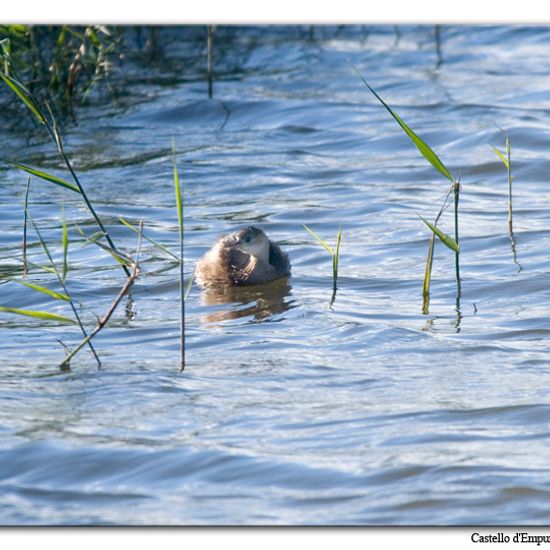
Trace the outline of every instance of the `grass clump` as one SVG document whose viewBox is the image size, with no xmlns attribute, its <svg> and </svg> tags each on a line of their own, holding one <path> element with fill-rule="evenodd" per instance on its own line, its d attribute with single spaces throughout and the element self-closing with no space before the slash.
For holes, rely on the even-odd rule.
<svg viewBox="0 0 550 550">
<path fill-rule="evenodd" d="M 458 220 L 458 208 L 460 189 L 461 189 L 459 180 L 455 178 L 433 150 L 414 132 L 368 83 L 355 66 L 352 65 L 359 77 L 365 85 L 389 113 L 417 148 L 422 155 L 439 173 L 452 182 L 449 192 L 453 191 L 454 207 L 454 239 L 437 228 L 437 223 L 446 205 L 441 209 L 433 224 L 421 219 L 432 231 L 432 236 L 429 245 L 423 284 L 423 313 L 428 313 L 429 295 L 434 249 L 434 240 L 436 236 L 448 247 L 454 251 L 455 257 L 455 272 L 457 287 L 457 296 L 460 297 L 460 254 Z"/>
</svg>

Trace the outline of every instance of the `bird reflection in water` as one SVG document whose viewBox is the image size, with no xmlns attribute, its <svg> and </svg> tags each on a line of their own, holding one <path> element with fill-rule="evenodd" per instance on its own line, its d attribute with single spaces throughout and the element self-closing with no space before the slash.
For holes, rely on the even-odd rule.
<svg viewBox="0 0 550 550">
<path fill-rule="evenodd" d="M 201 304 L 207 306 L 232 305 L 226 309 L 221 309 L 204 314 L 201 318 L 202 323 L 214 323 L 229 320 L 251 317 L 258 322 L 267 320 L 276 314 L 283 313 L 293 307 L 293 301 L 285 299 L 292 293 L 288 278 L 281 278 L 263 285 L 232 287 L 207 287 L 201 293 Z"/>
</svg>

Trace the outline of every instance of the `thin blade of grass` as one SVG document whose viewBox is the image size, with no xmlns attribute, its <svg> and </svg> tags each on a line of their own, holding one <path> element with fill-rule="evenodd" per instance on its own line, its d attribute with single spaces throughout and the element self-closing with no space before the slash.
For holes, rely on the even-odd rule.
<svg viewBox="0 0 550 550">
<path fill-rule="evenodd" d="M 8 280 L 28 287 L 34 290 L 50 296 L 51 297 L 58 300 L 70 301 L 70 297 L 65 294 L 59 293 L 43 286 L 28 282 L 10 278 Z"/>
<path fill-rule="evenodd" d="M 57 273 L 55 269 L 47 266 L 45 266 L 29 261 L 28 264 L 31 267 L 56 275 L 56 273 Z"/>
<path fill-rule="evenodd" d="M 31 177 L 29 176 L 27 179 L 26 192 L 25 190 L 24 213 L 23 236 L 23 276 L 26 277 L 28 276 L 28 271 L 27 248 L 27 229 L 28 223 L 27 214 L 29 198 L 30 186 Z"/>
<path fill-rule="evenodd" d="M 195 270 L 193 270 L 189 279 L 187 285 L 184 296 L 184 301 L 187 301 L 187 299 L 191 290 L 195 275 Z"/>
<path fill-rule="evenodd" d="M 46 121 L 44 117 L 35 103 L 32 99 L 30 94 L 26 87 L 21 83 L 17 81 L 11 77 L 0 72 L 0 77 L 13 92 L 18 96 L 37 119 L 40 123 L 46 125 Z"/>
<path fill-rule="evenodd" d="M 20 164 L 15 164 L 16 167 L 30 174 L 40 178 L 44 180 L 61 186 L 76 192 L 81 193 L 78 187 L 56 176 L 53 176 L 42 171 Z"/>
<path fill-rule="evenodd" d="M 149 242 L 179 262 L 180 260 L 177 255 L 173 254 L 168 248 L 154 240 L 155 239 L 150 238 L 143 234 L 142 237 Z M 139 230 L 129 222 L 120 216 L 118 221 L 133 231 L 139 234 Z"/>
<path fill-rule="evenodd" d="M 333 273 L 334 279 L 336 279 L 338 274 L 339 257 L 339 253 L 341 241 L 342 231 L 342 225 L 340 225 L 339 231 L 337 236 L 337 240 L 336 251 L 333 257 Z"/>
<path fill-rule="evenodd" d="M 422 314 L 428 314 L 429 310 L 429 291 L 430 287 L 434 253 L 435 238 L 435 234 L 433 232 L 432 234 L 429 245 L 425 269 L 425 273 L 424 277 L 422 295 L 423 293 L 423 299 Z"/>
<path fill-rule="evenodd" d="M 183 201 L 179 176 L 176 159 L 176 150 L 175 141 L 173 138 L 172 145 L 174 159 L 173 164 L 173 174 L 174 186 L 178 219 L 180 242 L 180 269 L 179 273 L 180 283 L 180 371 L 185 370 L 185 300 L 184 277 L 184 239 L 183 224 L 184 220 L 183 215 Z"/>
<path fill-rule="evenodd" d="M 66 281 L 68 270 L 68 244 L 69 244 L 67 227 L 65 218 L 64 205 L 63 203 L 62 208 L 62 243 L 63 257 L 62 276 L 62 280 Z"/>
<path fill-rule="evenodd" d="M 331 247 L 317 235 L 307 226 L 303 223 L 303 227 L 320 243 L 333 257 L 335 254 Z"/>
<path fill-rule="evenodd" d="M 451 181 L 454 182 L 454 179 L 449 170 L 445 166 L 434 151 L 393 111 L 367 82 L 355 66 L 352 65 L 358 75 L 367 87 L 386 109 L 405 132 L 428 162 L 442 174 Z"/>
<path fill-rule="evenodd" d="M 25 316 L 46 320 L 56 321 L 69 324 L 76 324 L 75 321 L 61 315 L 51 313 L 42 311 L 30 310 L 21 309 L 8 307 L 0 306 L 0 312 L 12 313 Z"/>
<path fill-rule="evenodd" d="M 105 237 L 105 233 L 101 231 L 97 231 L 86 238 L 86 239 L 83 244 L 82 242 L 82 247 L 86 247 L 90 244 L 95 244 L 101 239 Z M 85 233 L 78 227 L 78 229 L 77 229 L 81 235 L 81 236 L 86 237 Z"/>
<path fill-rule="evenodd" d="M 434 234 L 438 236 L 442 243 L 455 252 L 459 252 L 459 247 L 456 241 L 451 237 L 447 234 L 443 232 L 426 220 L 421 216 L 419 216 L 422 221 L 431 229 Z"/>
<path fill-rule="evenodd" d="M 176 203 L 178 218 L 178 227 L 181 236 L 183 232 L 183 205 L 179 175 L 175 158 L 174 159 L 173 174 L 174 182 L 174 186 L 176 199 Z M 175 156 L 175 145 L 173 143 L 174 152 Z"/>
<path fill-rule="evenodd" d="M 127 267 L 133 265 L 132 259 L 126 256 L 114 249 L 98 241 L 94 241 L 93 244 L 95 244 L 103 249 L 113 256 L 114 259 L 120 264 Z"/>
<path fill-rule="evenodd" d="M 494 151 L 503 163 L 507 169 L 509 168 L 509 164 L 508 161 L 504 155 L 495 147 L 493 147 L 493 149 Z"/>
</svg>

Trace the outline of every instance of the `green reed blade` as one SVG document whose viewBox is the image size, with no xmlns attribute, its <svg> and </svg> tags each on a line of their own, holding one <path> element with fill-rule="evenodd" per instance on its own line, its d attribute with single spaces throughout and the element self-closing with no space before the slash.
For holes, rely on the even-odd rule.
<svg viewBox="0 0 550 550">
<path fill-rule="evenodd" d="M 421 216 L 419 216 L 422 221 L 431 229 L 434 234 L 438 236 L 442 243 L 455 252 L 459 252 L 459 246 L 456 241 L 456 240 L 449 236 L 448 234 L 444 233 L 432 224 L 426 220 Z"/>
<path fill-rule="evenodd" d="M 6 74 L 0 73 L 0 77 L 7 85 L 23 102 L 27 107 L 34 115 L 40 123 L 46 125 L 46 120 L 33 100 L 30 93 L 24 85 Z"/>
<path fill-rule="evenodd" d="M 97 241 L 92 242 L 109 253 L 119 264 L 123 266 L 130 267 L 133 265 L 133 261 L 130 257 L 126 256 L 114 249 Z"/>
<path fill-rule="evenodd" d="M 312 231 L 309 227 L 304 224 L 303 223 L 303 227 L 321 244 L 332 256 L 336 255 L 332 249 L 328 244 Z"/>
<path fill-rule="evenodd" d="M 5 75 L 9 76 L 10 70 L 11 57 L 12 49 L 11 41 L 9 38 L 5 38 L 0 41 L 0 46 L 2 50 L 2 55 L 4 63 L 4 71 Z"/>
<path fill-rule="evenodd" d="M 503 163 L 508 170 L 509 167 L 509 163 L 505 156 L 495 147 L 493 147 L 493 149 L 494 151 Z M 509 148 L 508 139 L 507 141 L 507 145 Z"/>
<path fill-rule="evenodd" d="M 15 164 L 16 167 L 26 172 L 42 179 L 49 182 L 62 186 L 78 193 L 80 193 L 79 188 L 75 185 L 68 182 L 56 176 L 53 176 L 42 171 L 20 164 Z"/>
<path fill-rule="evenodd" d="M 173 166 L 173 173 L 174 185 L 178 218 L 178 222 L 180 235 L 184 234 L 183 233 L 183 205 L 179 175 L 177 167 L 175 155 L 176 154 L 175 145 L 173 142 L 174 163 Z"/>
<path fill-rule="evenodd" d="M 191 290 L 195 275 L 195 271 L 194 269 L 189 278 L 186 289 L 185 288 L 184 301 L 187 301 L 187 299 Z"/>
<path fill-rule="evenodd" d="M 62 276 L 62 280 L 65 281 L 67 276 L 68 270 L 68 247 L 69 243 L 67 226 L 65 218 L 64 203 L 62 206 L 62 243 L 63 257 Z"/>
<path fill-rule="evenodd" d="M 428 162 L 442 174 L 451 181 L 454 182 L 454 178 L 433 150 L 398 116 L 384 101 L 367 82 L 355 66 L 352 65 L 358 75 L 366 86 L 381 103 L 405 132 Z"/>
<path fill-rule="evenodd" d="M 148 237 L 144 234 L 141 234 L 143 238 L 158 248 L 179 262 L 180 260 L 178 256 L 174 254 L 166 247 L 153 239 Z M 119 221 L 124 225 L 133 231 L 139 234 L 139 229 L 134 226 L 123 218 L 119 216 Z"/>
<path fill-rule="evenodd" d="M 339 231 L 337 236 L 337 240 L 336 251 L 333 257 L 333 276 L 335 281 L 336 281 L 338 273 L 339 257 L 340 246 L 341 242 L 342 230 L 342 225 L 340 225 Z"/>
<path fill-rule="evenodd" d="M 27 214 L 29 202 L 30 184 L 31 179 L 30 175 L 27 179 L 27 181 L 25 194 L 24 209 L 23 238 L 23 245 L 22 243 L 23 251 L 22 257 L 23 263 L 23 276 L 26 277 L 28 276 L 28 269 L 27 250 L 28 246 L 27 239 L 27 231 L 28 223 Z"/>
<path fill-rule="evenodd" d="M 70 301 L 70 297 L 68 295 L 56 292 L 43 286 L 28 282 L 10 278 L 9 280 L 18 283 L 34 290 L 50 296 L 55 299 L 66 301 Z"/>
<path fill-rule="evenodd" d="M 43 311 L 29 310 L 0 306 L 0 312 L 12 313 L 25 316 L 46 320 L 56 321 L 69 324 L 76 324 L 76 322 L 64 316 Z"/>
<path fill-rule="evenodd" d="M 45 271 L 54 275 L 58 274 L 57 273 L 56 269 L 55 269 L 51 267 L 45 266 L 29 261 L 27 262 L 29 266 L 40 270 Z"/>
<path fill-rule="evenodd" d="M 186 294 L 184 286 L 184 234 L 183 201 L 182 192 L 179 175 L 177 167 L 176 150 L 175 140 L 173 138 L 172 143 L 172 147 L 174 159 L 173 162 L 173 176 L 179 229 L 180 245 L 180 268 L 179 272 L 180 286 L 180 371 L 185 370 L 185 296 Z M 192 277 L 191 282 L 192 285 Z"/>
<path fill-rule="evenodd" d="M 431 281 L 431 276 L 433 264 L 434 251 L 435 239 L 435 235 L 433 232 L 429 244 L 424 276 L 422 293 L 423 299 L 422 313 L 427 315 L 429 311 L 429 292 Z"/>
<path fill-rule="evenodd" d="M 94 244 L 101 239 L 105 237 L 105 233 L 102 231 L 97 231 L 92 234 L 88 237 L 86 239 L 82 245 L 82 247 L 85 247 L 90 244 Z M 85 233 L 81 230 L 81 228 L 77 226 L 77 229 L 81 235 L 81 236 L 86 237 Z"/>
</svg>

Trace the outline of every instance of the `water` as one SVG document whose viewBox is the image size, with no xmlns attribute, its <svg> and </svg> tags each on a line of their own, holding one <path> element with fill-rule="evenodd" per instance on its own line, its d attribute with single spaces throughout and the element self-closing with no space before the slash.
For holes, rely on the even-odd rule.
<svg viewBox="0 0 550 550">
<path fill-rule="evenodd" d="M 550 517 L 550 471 L 546 454 L 550 432 L 549 363 L 550 331 L 547 239 L 550 226 L 549 162 L 546 155 L 550 139 L 550 27 L 441 27 L 439 44 L 433 26 L 217 28 L 216 34 L 214 99 L 208 100 L 203 76 L 204 30 L 173 28 L 161 37 L 165 61 L 127 75 L 128 96 L 115 105 L 81 108 L 78 125 L 67 131 L 66 148 L 115 241 L 127 252 L 135 252 L 137 236 L 116 222 L 119 214 L 134 223 L 145 220 L 145 234 L 178 252 L 178 236 L 172 184 L 171 138 L 175 139 L 185 193 L 185 271 L 188 278 L 195 263 L 219 235 L 252 224 L 260 226 L 290 254 L 293 274 L 287 283 L 221 295 L 193 287 L 186 306 L 187 370 L 179 373 L 178 266 L 147 241 L 142 251 L 142 276 L 95 345 L 105 365 L 97 372 L 91 353 L 83 351 L 64 375 L 56 368 L 64 353 L 56 338 L 74 346 L 79 340 L 77 329 L 1 314 L 0 432 L 0 523 L 5 524 L 197 524 L 376 525 L 547 524 Z M 434 149 L 453 173 L 460 173 L 461 297 L 457 303 L 453 253 L 439 243 L 436 248 L 429 314 L 423 316 L 421 290 L 429 232 L 416 215 L 434 219 L 449 185 L 424 159 L 354 73 L 348 60 Z M 89 327 L 105 311 L 124 282 L 122 271 L 99 247 L 81 247 L 73 227 L 69 289 L 83 304 L 83 316 Z M 0 169 L 0 271 L 19 269 L 24 176 L 4 164 Z M 30 209 L 59 258 L 60 196 L 69 222 L 92 234 L 95 229 L 77 196 L 33 180 Z M 12 123 L 1 137 L 5 156 L 65 176 L 51 144 Z M 0 304 L 69 314 L 66 307 L 13 282 L 0 284 Z M 505 148 L 499 127 L 506 130 L 513 145 L 515 264 L 508 232 L 506 172 L 491 147 Z M 341 222 L 343 231 L 338 292 L 331 310 L 332 274 L 330 257 L 301 226 L 305 223 L 333 245 Z M 34 270 L 33 281 L 55 287 L 50 275 Z M 444 232 L 453 233 L 450 209 L 439 223 Z M 41 258 L 34 235 L 32 257 Z"/>
</svg>

